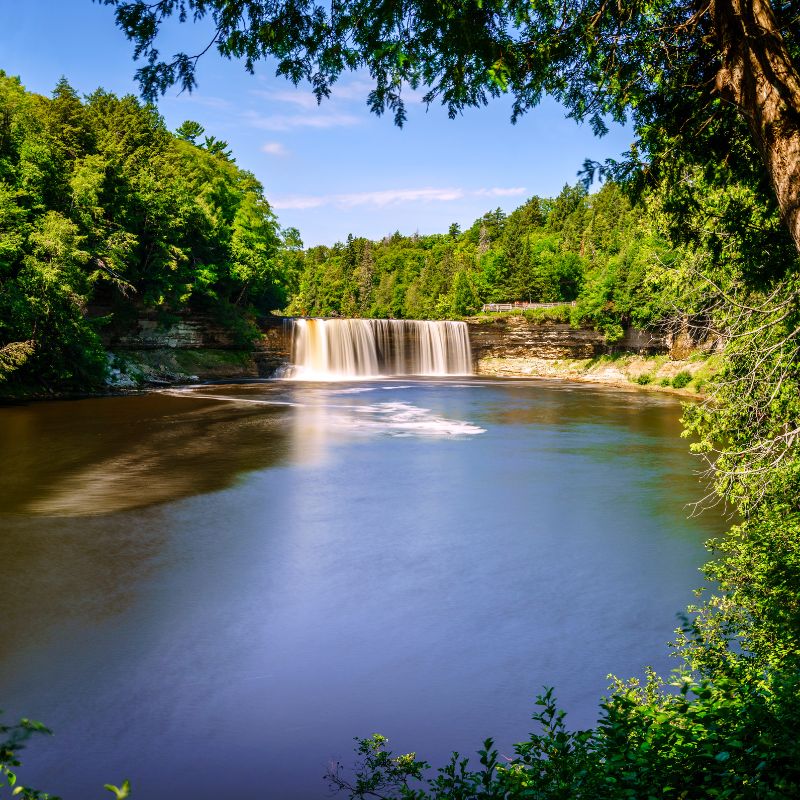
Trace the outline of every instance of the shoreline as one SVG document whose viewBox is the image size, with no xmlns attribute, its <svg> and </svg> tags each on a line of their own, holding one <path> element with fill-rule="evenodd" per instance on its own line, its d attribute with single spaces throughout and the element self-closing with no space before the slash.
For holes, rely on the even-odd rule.
<svg viewBox="0 0 800 800">
<path fill-rule="evenodd" d="M 534 355 L 514 356 L 485 356 L 474 361 L 474 378 L 532 378 L 566 381 L 631 390 L 655 391 L 692 399 L 705 399 L 704 386 L 720 367 L 720 355 L 695 350 L 682 359 L 672 359 L 667 355 L 640 355 L 629 353 L 597 356 L 593 358 L 546 358 Z M 276 371 L 260 369 L 256 359 L 257 351 L 237 351 L 212 349 L 164 350 L 108 352 L 109 376 L 106 385 L 86 389 L 58 390 L 40 386 L 16 387 L 4 394 L 0 388 L 0 406 L 29 402 L 128 396 L 169 388 L 203 384 L 249 382 L 272 379 Z"/>
<path fill-rule="evenodd" d="M 609 355 L 588 359 L 547 359 L 536 357 L 487 357 L 479 360 L 476 366 L 476 376 L 490 377 L 554 379 L 623 389 L 661 392 L 691 399 L 704 399 L 708 396 L 703 390 L 708 380 L 719 369 L 716 356 L 698 351 L 686 359 L 674 360 L 666 356 L 644 356 L 631 354 Z"/>
</svg>

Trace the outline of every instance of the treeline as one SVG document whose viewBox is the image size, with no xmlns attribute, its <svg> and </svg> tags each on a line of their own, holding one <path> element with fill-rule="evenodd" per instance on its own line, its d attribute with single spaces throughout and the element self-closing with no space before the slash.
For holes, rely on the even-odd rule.
<svg viewBox="0 0 800 800">
<path fill-rule="evenodd" d="M 98 333 L 104 325 L 122 325 L 141 308 L 157 308 L 165 315 L 189 308 L 215 314 L 247 338 L 249 317 L 285 305 L 296 271 L 297 254 L 302 246 L 296 230 L 282 231 L 255 176 L 237 166 L 225 142 L 205 134 L 197 123 L 188 122 L 171 134 L 155 107 L 99 89 L 83 101 L 63 78 L 49 99 L 26 91 L 17 79 L 0 72 L 0 383 L 86 388 L 103 381 L 107 364 Z"/>
<path fill-rule="evenodd" d="M 378 242 L 349 236 L 346 243 L 307 249 L 298 293 L 290 308 L 296 313 L 321 316 L 423 318 L 459 317 L 476 313 L 483 303 L 523 301 L 544 302 L 578 302 L 574 318 L 600 326 L 613 337 L 620 334 L 623 323 L 647 324 L 660 313 L 659 302 L 646 278 L 656 267 L 673 259 L 672 251 L 642 204 L 633 205 L 617 184 L 609 183 L 590 196 L 581 184 L 566 186 L 556 199 L 534 197 L 508 215 L 499 209 L 485 214 L 463 232 L 454 224 L 447 234 L 403 236 L 397 233 Z"/>
</svg>

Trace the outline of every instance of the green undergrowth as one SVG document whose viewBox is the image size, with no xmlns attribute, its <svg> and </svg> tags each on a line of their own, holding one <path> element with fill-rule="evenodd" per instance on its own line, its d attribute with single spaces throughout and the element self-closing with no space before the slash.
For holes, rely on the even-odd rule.
<svg viewBox="0 0 800 800">
<path fill-rule="evenodd" d="M 568 303 L 554 307 L 535 309 L 519 309 L 510 311 L 484 312 L 463 318 L 468 322 L 479 324 L 492 323 L 496 321 L 517 318 L 528 320 L 538 323 L 549 323 L 572 324 L 574 315 L 574 308 L 571 304 Z M 579 327 L 576 323 L 573 327 Z"/>
<path fill-rule="evenodd" d="M 111 369 L 111 386 L 124 389 L 137 388 L 166 383 L 182 383 L 195 380 L 208 380 L 252 376 L 256 371 L 251 351 L 216 349 L 176 349 L 164 348 L 151 350 L 119 351 L 111 355 L 109 365 Z"/>
</svg>

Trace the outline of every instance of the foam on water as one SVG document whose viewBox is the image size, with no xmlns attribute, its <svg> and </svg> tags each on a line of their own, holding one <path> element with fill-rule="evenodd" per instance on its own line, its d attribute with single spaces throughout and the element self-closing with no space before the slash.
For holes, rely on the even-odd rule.
<svg viewBox="0 0 800 800">
<path fill-rule="evenodd" d="M 435 414 L 431 410 L 403 402 L 387 402 L 357 407 L 358 416 L 351 418 L 346 424 L 357 430 L 364 430 L 396 436 L 412 436 L 451 437 L 470 436 L 485 433 L 485 429 L 467 421 L 449 419 Z"/>
<path fill-rule="evenodd" d="M 300 414 L 308 414 L 312 424 L 321 428 L 342 430 L 360 433 L 382 434 L 397 437 L 419 436 L 430 437 L 457 437 L 470 436 L 486 433 L 484 429 L 468 421 L 451 419 L 435 414 L 432 410 L 401 401 L 385 402 L 370 404 L 349 404 L 332 402 L 311 402 L 239 397 L 232 395 L 204 393 L 183 389 L 168 389 L 161 393 L 219 401 L 225 403 L 292 407 Z M 353 387 L 352 389 L 328 390 L 321 394 L 322 398 L 345 394 L 349 395 L 373 390 L 367 387 Z"/>
</svg>

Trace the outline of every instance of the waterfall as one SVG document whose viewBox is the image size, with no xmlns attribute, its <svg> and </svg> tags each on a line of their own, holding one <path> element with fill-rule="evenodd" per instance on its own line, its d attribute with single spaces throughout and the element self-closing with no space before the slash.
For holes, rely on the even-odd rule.
<svg viewBox="0 0 800 800">
<path fill-rule="evenodd" d="M 440 376 L 473 374 L 467 327 L 464 322 L 372 319 L 294 319 L 292 326 L 292 364 L 286 377 L 303 380 L 344 380 L 378 376 Z"/>
</svg>

